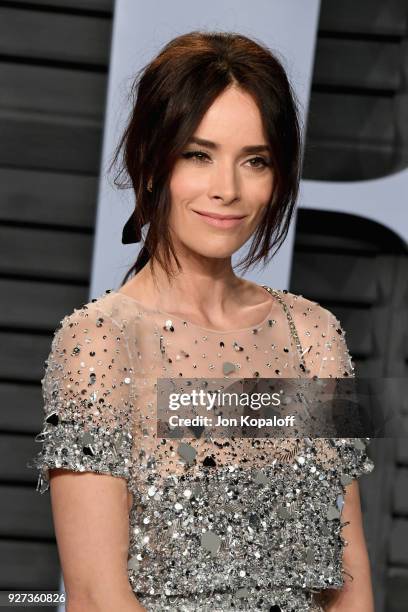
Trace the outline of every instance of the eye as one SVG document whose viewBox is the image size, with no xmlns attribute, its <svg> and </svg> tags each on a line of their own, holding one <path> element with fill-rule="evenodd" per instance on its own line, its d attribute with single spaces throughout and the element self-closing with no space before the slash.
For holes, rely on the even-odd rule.
<svg viewBox="0 0 408 612">
<path fill-rule="evenodd" d="M 195 151 L 187 151 L 183 153 L 182 152 L 182 157 L 186 159 L 191 159 L 195 162 L 200 163 L 202 162 L 207 163 L 204 161 L 210 159 L 208 155 L 208 154 L 203 151 L 197 150 L 193 150 Z"/>
<path fill-rule="evenodd" d="M 255 164 L 251 164 L 252 169 L 261 169 L 270 165 L 269 161 L 260 156 L 257 156 L 247 161 L 250 162 L 255 162 Z"/>
</svg>

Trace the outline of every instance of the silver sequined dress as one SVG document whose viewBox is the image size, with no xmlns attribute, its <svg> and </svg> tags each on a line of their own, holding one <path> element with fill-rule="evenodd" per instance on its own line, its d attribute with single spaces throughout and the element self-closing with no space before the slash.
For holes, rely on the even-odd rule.
<svg viewBox="0 0 408 612">
<path fill-rule="evenodd" d="M 343 540 L 341 514 L 345 488 L 353 479 L 374 469 L 366 453 L 367 439 L 290 438 L 286 439 L 239 438 L 171 440 L 157 437 L 155 416 L 157 379 L 175 377 L 261 378 L 338 377 L 353 376 L 353 367 L 340 323 L 330 311 L 300 295 L 265 287 L 272 303 L 267 317 L 256 326 L 222 332 L 206 329 L 162 311 L 150 309 L 121 291 L 110 290 L 63 318 L 55 332 L 42 383 L 44 402 L 44 428 L 36 439 L 42 446 L 29 466 L 39 470 L 37 490 L 44 493 L 49 487 L 49 467 L 108 474 L 125 479 L 134 500 L 130 514 L 128 569 L 129 580 L 137 598 L 148 611 L 200 611 L 257 610 L 291 612 L 315 612 L 322 610 L 312 593 L 329 588 L 341 588 L 344 578 L 342 563 Z"/>
</svg>

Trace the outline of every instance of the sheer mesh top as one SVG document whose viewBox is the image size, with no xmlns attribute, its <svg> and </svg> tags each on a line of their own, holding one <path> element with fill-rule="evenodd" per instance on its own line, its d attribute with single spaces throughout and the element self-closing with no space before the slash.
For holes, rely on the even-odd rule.
<svg viewBox="0 0 408 612">
<path fill-rule="evenodd" d="M 31 466 L 39 469 L 38 491 L 43 492 L 49 488 L 49 468 L 60 467 L 79 472 L 90 471 L 124 478 L 134 499 L 130 514 L 129 579 L 138 598 L 150 610 L 174 610 L 186 596 L 192 610 L 214 610 L 218 601 L 221 609 L 269 609 L 275 601 L 283 611 L 313 610 L 305 592 L 343 585 L 341 516 L 345 487 L 355 478 L 374 469 L 366 453 L 367 439 L 300 439 L 224 438 L 176 440 L 158 438 L 156 430 L 157 378 L 260 378 L 345 377 L 355 375 L 341 323 L 330 311 L 300 295 L 264 287 L 270 295 L 270 309 L 266 318 L 254 327 L 225 331 L 205 329 L 173 315 L 149 308 L 121 291 L 110 290 L 64 317 L 54 334 L 42 384 L 44 403 L 44 428 L 36 439 L 42 446 Z"/>
</svg>

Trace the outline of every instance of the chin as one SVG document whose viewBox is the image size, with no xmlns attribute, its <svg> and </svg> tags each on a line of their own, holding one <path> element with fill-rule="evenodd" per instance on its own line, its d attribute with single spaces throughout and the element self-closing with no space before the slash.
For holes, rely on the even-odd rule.
<svg viewBox="0 0 408 612">
<path fill-rule="evenodd" d="M 211 259 L 223 259 L 232 257 L 233 253 L 240 247 L 226 248 L 225 245 L 220 246 L 216 245 L 210 248 L 209 245 L 201 245 L 205 248 L 196 248 L 200 245 L 194 244 L 196 245 L 186 245 L 189 250 L 200 256 L 205 257 Z M 205 243 L 205 237 L 202 237 L 202 242 Z"/>
</svg>

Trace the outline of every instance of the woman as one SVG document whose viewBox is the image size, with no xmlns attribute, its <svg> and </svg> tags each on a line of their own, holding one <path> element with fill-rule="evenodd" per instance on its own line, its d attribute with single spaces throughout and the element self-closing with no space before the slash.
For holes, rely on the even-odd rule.
<svg viewBox="0 0 408 612">
<path fill-rule="evenodd" d="M 362 439 L 284 439 L 193 437 L 180 441 L 157 436 L 157 378 L 281 378 L 353 376 L 353 368 L 339 321 L 330 311 L 301 296 L 255 284 L 235 275 L 230 257 L 252 237 L 249 253 L 242 263 L 246 269 L 258 261 L 266 262 L 285 239 L 298 191 L 300 172 L 300 132 L 295 99 L 281 63 L 266 47 L 243 36 L 227 33 L 192 32 L 172 40 L 145 69 L 135 84 L 133 111 L 114 160 L 123 152 L 123 164 L 117 183 L 126 171 L 138 203 L 124 230 L 123 242 L 138 242 L 143 225 L 149 224 L 142 251 L 118 291 L 110 291 L 64 317 L 55 334 L 42 383 L 46 415 L 37 462 L 40 492 L 50 487 L 55 528 L 70 612 L 91 611 L 183 610 L 188 611 L 240 610 L 372 612 L 373 606 L 368 557 L 363 533 L 357 477 L 372 470 Z"/>
</svg>

